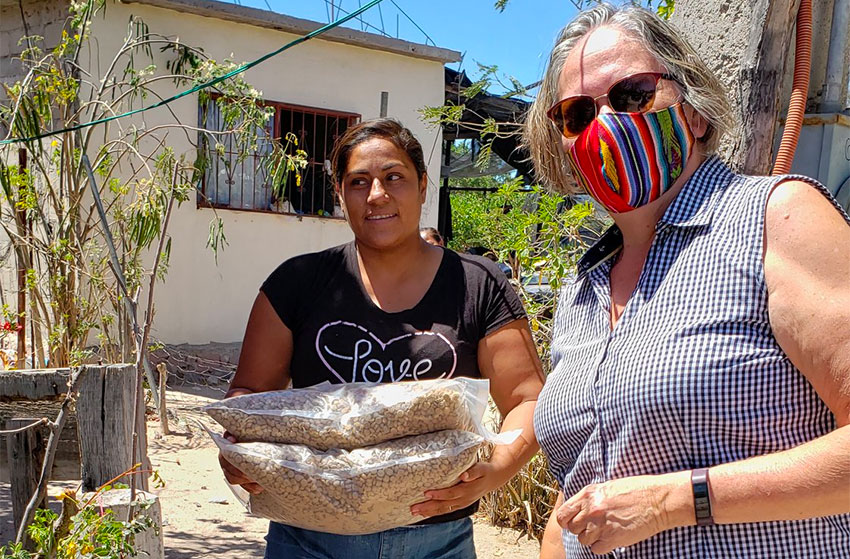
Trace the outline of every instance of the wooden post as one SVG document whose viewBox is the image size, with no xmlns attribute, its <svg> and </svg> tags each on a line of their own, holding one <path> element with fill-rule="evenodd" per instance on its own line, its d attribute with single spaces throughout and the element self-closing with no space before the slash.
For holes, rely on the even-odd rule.
<svg viewBox="0 0 850 559">
<path fill-rule="evenodd" d="M 71 373 L 70 369 L 51 369 L 47 370 L 13 370 L 0 373 L 0 430 L 6 420 L 24 417 L 46 418 L 52 421 L 56 419 L 66 394 Z M 58 468 L 51 473 L 61 475 L 60 479 L 79 479 L 79 446 L 75 416 L 70 414 L 61 435 L 60 444 L 56 458 Z M 0 462 L 6 461 L 6 444 L 0 444 Z"/>
<path fill-rule="evenodd" d="M 19 527 L 25 511 L 32 496 L 37 487 L 46 447 L 43 426 L 38 426 L 8 435 L 6 440 L 14 524 L 16 534 Z M 22 419 L 17 418 L 5 420 L 4 430 L 16 430 L 31 424 L 39 419 Z M 46 489 L 39 495 L 38 508 L 46 508 Z"/>
<path fill-rule="evenodd" d="M 85 367 L 81 372 L 78 386 L 79 390 L 76 408 L 81 459 L 82 488 L 84 492 L 94 491 L 102 485 L 130 469 L 134 464 L 131 454 L 133 433 L 134 381 L 136 370 L 133 364 Z M 143 427 L 139 433 L 138 448 L 143 470 L 150 470 L 150 464 L 147 456 L 146 435 Z M 148 473 L 139 474 L 138 485 L 143 491 L 148 489 Z M 121 483 L 129 483 L 129 479 L 121 479 Z M 139 412 L 144 415 L 144 407 Z M 144 426 L 144 420 L 139 424 Z"/>
<path fill-rule="evenodd" d="M 770 174 L 775 134 L 778 120 L 780 99 L 787 54 L 791 43 L 799 0 L 754 0 L 751 9 L 753 25 L 746 48 L 743 53 L 739 72 L 740 114 L 741 129 L 733 151 L 735 166 L 743 172 L 751 174 Z"/>
<path fill-rule="evenodd" d="M 18 241 L 15 250 L 17 265 L 17 287 L 18 291 L 17 304 L 17 319 L 18 329 L 17 338 L 16 369 L 24 369 L 26 362 L 26 308 L 27 304 L 26 285 L 27 267 L 25 261 L 26 248 Z M 16 217 L 18 233 L 26 239 L 26 211 L 18 208 Z M 25 148 L 20 148 L 18 153 L 19 165 L 19 173 L 27 169 L 27 152 Z M 38 367 L 34 361 L 32 367 Z M 24 185 L 19 188 L 23 191 Z"/>
<path fill-rule="evenodd" d="M 386 117 L 388 113 L 388 101 L 389 93 L 386 91 L 382 91 L 380 99 L 380 117 Z"/>
<path fill-rule="evenodd" d="M 164 436 L 170 434 L 167 415 L 166 402 L 166 387 L 168 372 L 167 366 L 164 362 L 160 362 L 156 366 L 159 376 L 160 411 L 160 416 L 161 432 Z"/>
</svg>

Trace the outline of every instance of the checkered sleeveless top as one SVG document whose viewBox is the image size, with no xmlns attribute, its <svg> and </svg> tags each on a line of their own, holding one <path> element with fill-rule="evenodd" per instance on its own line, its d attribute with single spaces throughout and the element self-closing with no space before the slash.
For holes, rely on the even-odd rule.
<svg viewBox="0 0 850 559">
<path fill-rule="evenodd" d="M 792 448 L 834 430 L 835 418 L 803 375 L 794 367 L 773 336 L 769 322 L 762 253 L 765 206 L 770 191 L 783 177 L 752 177 L 736 175 L 715 157 L 702 164 L 660 219 L 639 283 L 612 332 L 609 321 L 611 257 L 619 251 L 623 240 L 615 226 L 580 260 L 577 278 L 560 294 L 551 345 L 552 371 L 539 398 L 534 417 L 535 434 L 567 499 L 588 484 L 637 475 L 658 474 L 711 466 Z M 808 520 L 676 528 L 607 555 L 611 558 L 648 559 L 687 558 L 816 559 L 850 557 L 850 514 Z M 568 558 L 597 558 L 569 530 L 562 534 Z M 806 177 L 793 177 L 810 182 L 832 200 L 825 188 Z"/>
</svg>

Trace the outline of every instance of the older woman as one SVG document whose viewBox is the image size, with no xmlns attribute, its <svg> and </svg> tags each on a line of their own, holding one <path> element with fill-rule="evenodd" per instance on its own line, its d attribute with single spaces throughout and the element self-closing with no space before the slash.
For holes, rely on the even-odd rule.
<svg viewBox="0 0 850 559">
<path fill-rule="evenodd" d="M 553 369 L 538 400 L 534 429 L 563 492 L 546 530 L 542 558 L 596 556 L 623 558 L 805 558 L 850 557 L 850 221 L 821 185 L 804 177 L 758 177 L 737 175 L 711 154 L 723 130 L 724 96 L 719 83 L 676 31 L 646 10 L 602 5 L 582 13 L 560 33 L 529 119 L 526 138 L 539 175 L 555 189 L 564 189 L 568 167 L 577 183 L 610 213 L 615 225 L 581 259 L 576 279 L 561 295 L 552 342 Z"/>
<path fill-rule="evenodd" d="M 470 516 L 477 508 L 478 498 L 508 481 L 537 450 L 532 423 L 533 408 L 542 385 L 542 372 L 522 305 L 498 267 L 484 258 L 465 256 L 428 243 L 419 234 L 420 215 L 428 179 L 421 146 L 411 132 L 392 119 L 379 119 L 354 125 L 337 141 L 331 160 L 336 190 L 355 240 L 351 243 L 287 260 L 263 283 L 250 314 L 239 362 L 228 396 L 286 388 L 290 381 L 295 388 L 330 382 L 394 382 L 460 376 L 489 378 L 492 397 L 504 416 L 503 430 L 523 429 L 515 443 L 495 449 L 490 460 L 471 466 L 451 488 L 429 491 L 410 509 L 413 525 L 362 536 L 347 536 L 312 531 L 272 522 L 267 538 L 266 559 L 374 559 L 400 556 L 409 559 L 470 559 L 475 557 Z M 227 480 L 254 492 L 263 490 L 230 464 L 221 459 Z"/>
</svg>

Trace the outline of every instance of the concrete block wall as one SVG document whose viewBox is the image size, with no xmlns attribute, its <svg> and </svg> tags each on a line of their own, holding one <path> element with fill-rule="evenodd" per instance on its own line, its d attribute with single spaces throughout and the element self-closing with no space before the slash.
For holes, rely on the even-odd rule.
<svg viewBox="0 0 850 559">
<path fill-rule="evenodd" d="M 23 0 L 20 5 L 16 2 L 6 1 L 0 2 L 0 82 L 12 83 L 23 78 L 24 72 L 18 59 L 26 44 L 18 44 L 28 29 L 30 35 L 37 35 L 45 38 L 40 46 L 44 50 L 51 49 L 59 43 L 63 27 L 68 16 L 69 0 Z"/>
</svg>

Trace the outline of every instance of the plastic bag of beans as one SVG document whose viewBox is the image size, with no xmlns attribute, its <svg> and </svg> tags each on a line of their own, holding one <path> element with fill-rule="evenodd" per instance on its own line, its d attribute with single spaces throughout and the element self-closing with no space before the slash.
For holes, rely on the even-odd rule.
<svg viewBox="0 0 850 559">
<path fill-rule="evenodd" d="M 425 500 L 425 490 L 444 488 L 455 484 L 462 473 L 476 462 L 479 449 L 493 442 L 497 444 L 508 443 L 516 438 L 516 433 L 494 436 L 489 440 L 476 433 L 458 430 L 443 430 L 431 433 L 400 438 L 356 450 L 336 450 L 320 451 L 301 445 L 256 442 L 248 443 L 232 443 L 220 436 L 210 433 L 226 459 L 263 487 L 263 493 L 248 496 L 241 488 L 230 486 L 252 514 L 293 526 L 330 533 L 350 535 L 372 533 L 417 522 L 422 518 L 411 515 L 409 506 Z"/>
<path fill-rule="evenodd" d="M 354 383 L 333 385 L 328 383 L 306 388 L 248 394 L 226 399 L 204 407 L 207 413 L 241 442 L 256 441 L 306 445 L 319 450 L 338 449 L 356 449 L 403 437 L 445 430 L 460 430 L 487 435 L 482 420 L 488 403 L 489 385 L 488 379 L 454 378 L 380 384 Z"/>
</svg>

